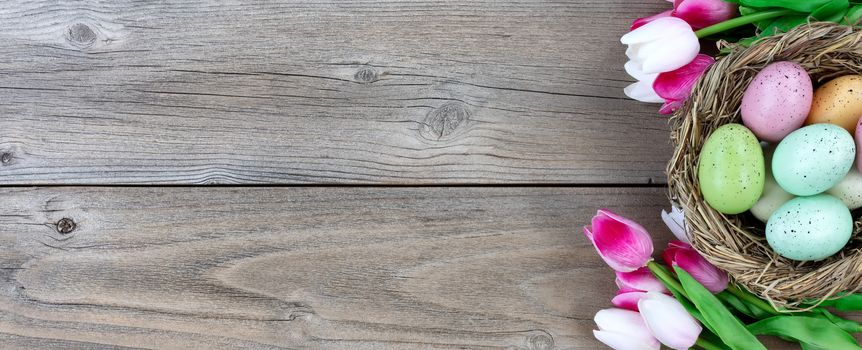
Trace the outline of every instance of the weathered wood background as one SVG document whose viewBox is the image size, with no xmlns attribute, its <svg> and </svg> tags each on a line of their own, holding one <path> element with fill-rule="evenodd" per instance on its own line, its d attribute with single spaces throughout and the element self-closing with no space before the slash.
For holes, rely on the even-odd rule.
<svg viewBox="0 0 862 350">
<path fill-rule="evenodd" d="M 199 349 L 595 349 L 592 317 L 614 294 L 613 276 L 579 232 L 598 207 L 608 207 L 643 222 L 661 242 L 670 236 L 657 215 L 666 203 L 663 171 L 670 152 L 666 119 L 647 106 L 625 99 L 624 49 L 617 41 L 632 19 L 668 8 L 664 0 L 397 1 L 393 0 L 249 1 L 14 0 L 0 2 L 0 264 L 0 349 L 109 349 L 122 348 Z"/>
</svg>

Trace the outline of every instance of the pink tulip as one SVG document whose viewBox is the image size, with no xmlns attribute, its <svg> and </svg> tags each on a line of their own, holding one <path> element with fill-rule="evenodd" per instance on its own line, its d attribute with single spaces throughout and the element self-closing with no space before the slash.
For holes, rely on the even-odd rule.
<svg viewBox="0 0 862 350">
<path fill-rule="evenodd" d="M 652 274 L 648 268 L 643 267 L 632 272 L 616 272 L 616 285 L 620 288 L 616 295 L 612 300 L 612 304 L 617 307 L 634 311 L 638 311 L 638 305 L 639 300 L 646 296 L 646 292 L 650 291 L 659 292 L 667 294 L 671 292 Z"/>
<path fill-rule="evenodd" d="M 663 344 L 674 349 L 688 349 L 695 344 L 702 330 L 698 321 L 693 318 L 680 302 L 672 297 L 656 292 L 648 292 L 646 297 L 639 301 L 639 308 L 641 315 L 652 335 Z"/>
<path fill-rule="evenodd" d="M 600 311 L 596 314 L 594 319 L 599 329 L 593 331 L 594 336 L 601 342 L 615 350 L 656 350 L 660 349 L 661 344 L 650 332 L 644 320 L 638 312 L 620 309 L 606 309 Z"/>
<path fill-rule="evenodd" d="M 677 266 L 689 273 L 696 280 L 713 293 L 718 293 L 726 289 L 729 282 L 728 275 L 710 263 L 705 259 L 687 243 L 675 240 L 670 242 L 662 255 L 668 266 Z"/>
<path fill-rule="evenodd" d="M 738 6 L 723 0 L 675 0 L 672 16 L 680 18 L 686 21 L 695 30 L 707 27 L 730 19 L 736 17 Z"/>
<path fill-rule="evenodd" d="M 667 293 L 668 291 L 664 284 L 656 278 L 648 268 L 643 267 L 631 272 L 616 272 L 616 280 L 617 286 L 621 289 L 627 289 L 639 291 L 653 291 Z"/>
<path fill-rule="evenodd" d="M 629 60 L 625 65 L 626 72 L 638 81 L 624 88 L 624 93 L 629 97 L 638 101 L 655 103 L 666 102 L 654 89 L 654 84 L 660 73 L 673 71 L 690 63 L 696 56 L 701 48 L 697 37 L 692 29 L 684 20 L 673 17 L 661 17 L 650 21 L 622 36 L 620 42 L 628 46 L 626 53 Z"/>
<path fill-rule="evenodd" d="M 657 19 L 671 16 L 673 12 L 672 9 L 650 16 L 636 19 L 631 25 L 630 30 L 634 30 L 640 27 Z"/>
<path fill-rule="evenodd" d="M 592 227 L 584 227 L 584 234 L 592 243 L 603 260 L 613 269 L 620 272 L 631 272 L 645 266 L 650 261 L 653 250 L 653 245 L 649 233 L 640 225 L 633 221 L 620 216 L 602 208 L 592 220 Z"/>
<path fill-rule="evenodd" d="M 639 301 L 643 298 L 647 296 L 647 292 L 625 288 L 623 288 L 618 291 L 616 295 L 611 301 L 614 306 L 620 308 L 633 311 L 639 311 L 638 306 Z"/>
<path fill-rule="evenodd" d="M 703 54 L 697 54 L 693 60 L 684 66 L 675 70 L 668 72 L 660 73 L 653 83 L 653 89 L 657 95 L 665 100 L 665 103 L 659 111 L 663 114 L 669 114 L 681 107 L 688 98 L 695 83 L 715 61 L 711 56 Z"/>
</svg>

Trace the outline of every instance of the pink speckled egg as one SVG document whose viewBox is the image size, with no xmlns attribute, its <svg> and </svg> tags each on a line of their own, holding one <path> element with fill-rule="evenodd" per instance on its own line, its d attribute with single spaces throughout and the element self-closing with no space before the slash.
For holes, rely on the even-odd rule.
<svg viewBox="0 0 862 350">
<path fill-rule="evenodd" d="M 773 63 L 767 66 L 757 74 L 745 91 L 741 104 L 741 114 L 743 122 L 758 138 L 764 141 L 777 142 L 803 125 L 811 108 L 813 99 L 813 87 L 811 79 L 805 69 L 796 63 L 787 61 Z"/>
</svg>

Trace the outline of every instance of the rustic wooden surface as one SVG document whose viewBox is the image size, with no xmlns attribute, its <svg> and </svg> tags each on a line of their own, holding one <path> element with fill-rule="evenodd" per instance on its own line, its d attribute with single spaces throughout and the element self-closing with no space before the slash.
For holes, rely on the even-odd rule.
<svg viewBox="0 0 862 350">
<path fill-rule="evenodd" d="M 666 118 L 621 94 L 628 80 L 623 71 L 624 47 L 617 41 L 632 19 L 667 6 L 662 0 L 475 1 L 142 1 L 120 0 L 61 2 L 52 0 L 0 1 L 0 165 L 0 181 L 9 184 L 222 184 L 374 183 L 391 184 L 557 183 L 572 184 L 663 183 L 668 144 Z"/>
<path fill-rule="evenodd" d="M 595 258 L 594 248 L 583 238 L 579 228 L 598 206 L 615 207 L 639 220 L 658 236 L 670 237 L 657 215 L 664 203 L 664 189 L 549 188 L 11 188 L 0 191 L 0 284 L 0 343 L 4 349 L 54 345 L 92 349 L 116 347 L 188 349 L 244 348 L 335 349 L 594 349 L 592 316 L 598 309 L 608 307 L 614 284 L 612 271 Z M 78 226 L 70 234 L 60 235 L 53 224 L 63 218 L 72 218 Z"/>
<path fill-rule="evenodd" d="M 657 215 L 666 206 L 663 169 L 670 153 L 666 120 L 651 107 L 624 98 L 623 48 L 617 41 L 632 19 L 669 7 L 663 0 L 471 1 L 171 1 L 74 1 L 0 1 L 0 250 L 0 349 L 489 349 L 532 350 L 601 348 L 591 335 L 593 313 L 608 306 L 615 291 L 613 276 L 580 232 L 598 207 L 607 207 L 638 220 L 656 236 L 659 248 L 670 236 Z"/>
</svg>

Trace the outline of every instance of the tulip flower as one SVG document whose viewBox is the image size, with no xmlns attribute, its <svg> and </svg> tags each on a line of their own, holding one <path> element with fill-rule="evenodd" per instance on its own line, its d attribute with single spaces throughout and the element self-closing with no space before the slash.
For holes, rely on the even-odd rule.
<svg viewBox="0 0 862 350">
<path fill-rule="evenodd" d="M 634 311 L 639 311 L 638 304 L 640 300 L 646 297 L 647 292 L 626 288 L 621 288 L 614 297 L 611 301 L 612 305 L 618 308 Z"/>
<path fill-rule="evenodd" d="M 719 293 L 727 288 L 729 281 L 728 275 L 710 263 L 705 259 L 687 243 L 680 241 L 671 241 L 663 253 L 663 258 L 668 266 L 677 266 L 689 273 L 692 277 L 709 290 L 714 293 Z"/>
<path fill-rule="evenodd" d="M 701 29 L 730 19 L 737 16 L 738 5 L 722 0 L 674 0 L 674 9 L 671 15 L 683 19 L 694 29 Z"/>
<path fill-rule="evenodd" d="M 653 248 L 651 237 L 645 228 L 633 221 L 620 216 L 602 208 L 593 219 L 591 227 L 584 227 L 584 234 L 591 241 L 601 258 L 613 269 L 620 272 L 631 272 L 645 266 L 651 259 Z"/>
<path fill-rule="evenodd" d="M 635 30 L 648 23 L 660 18 L 668 17 L 672 16 L 674 10 L 672 9 L 650 16 L 636 19 L 631 25 L 630 30 Z"/>
<path fill-rule="evenodd" d="M 625 66 L 627 73 L 639 81 L 625 88 L 626 95 L 634 99 L 645 102 L 662 102 L 666 101 L 659 96 L 653 88 L 653 84 L 660 73 L 673 71 L 690 63 L 698 54 L 700 47 L 698 39 L 691 27 L 683 20 L 673 17 L 662 17 L 654 20 L 624 35 L 621 39 L 622 43 L 628 45 L 626 53 L 629 59 Z"/>
<path fill-rule="evenodd" d="M 599 311 L 596 315 L 594 319 L 599 329 L 593 331 L 595 338 L 615 350 L 656 350 L 660 349 L 661 344 L 650 332 L 644 320 L 638 312 L 620 309 L 607 309 Z"/>
<path fill-rule="evenodd" d="M 667 288 L 652 273 L 648 268 L 643 267 L 631 272 L 616 272 L 616 280 L 617 286 L 621 289 L 627 289 L 639 291 L 652 291 L 666 293 L 668 292 Z"/>
<path fill-rule="evenodd" d="M 669 212 L 663 210 L 661 216 L 664 222 L 678 240 L 690 244 L 691 242 L 688 236 L 689 234 L 685 221 L 684 214 L 682 210 L 676 206 L 672 206 L 670 214 Z"/>
<path fill-rule="evenodd" d="M 715 61 L 711 56 L 702 54 L 697 54 L 693 60 L 684 66 L 672 71 L 660 73 L 653 82 L 653 88 L 657 95 L 663 99 L 665 103 L 660 110 L 660 114 L 669 114 L 681 107 L 688 98 L 695 83 Z"/>
<path fill-rule="evenodd" d="M 652 335 L 663 344 L 674 349 L 688 349 L 696 343 L 702 330 L 701 325 L 688 312 L 681 303 L 672 297 L 656 292 L 647 292 L 647 296 L 639 301 L 639 308 L 641 315 Z"/>
<path fill-rule="evenodd" d="M 638 311 L 638 303 L 640 299 L 646 296 L 646 292 L 651 291 L 665 293 L 669 293 L 669 291 L 662 282 L 657 279 L 648 268 L 644 267 L 632 272 L 616 272 L 616 285 L 620 288 L 616 295 L 612 300 L 612 304 L 617 307 L 634 311 Z"/>
</svg>

